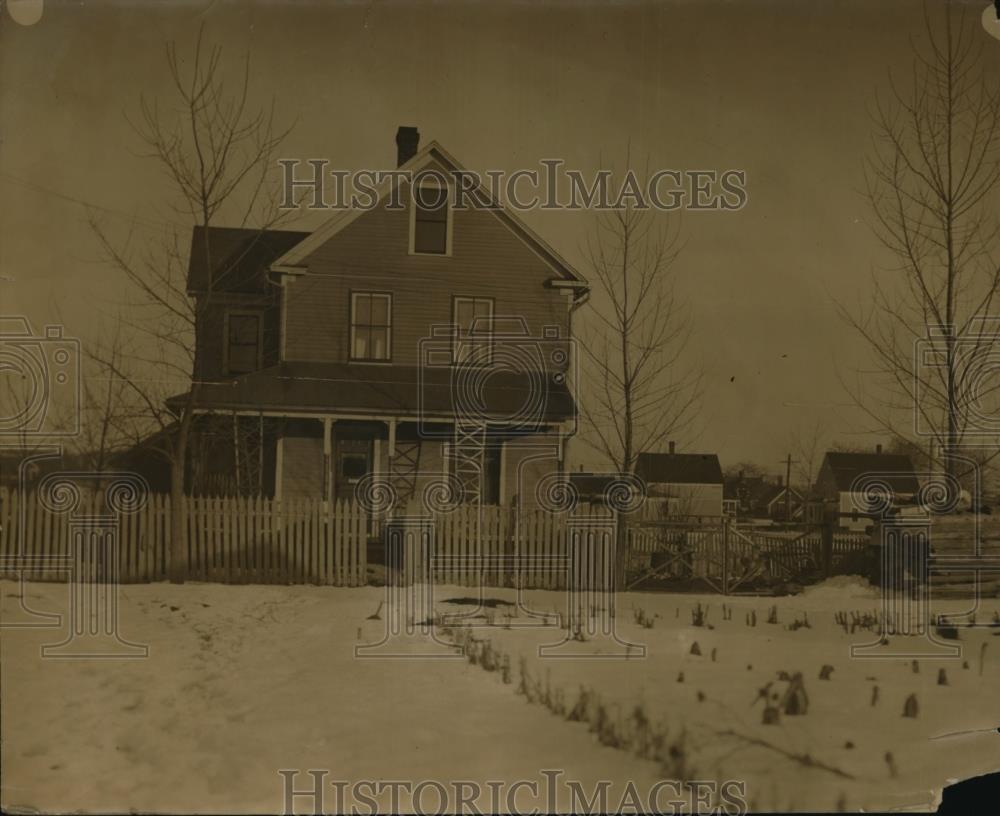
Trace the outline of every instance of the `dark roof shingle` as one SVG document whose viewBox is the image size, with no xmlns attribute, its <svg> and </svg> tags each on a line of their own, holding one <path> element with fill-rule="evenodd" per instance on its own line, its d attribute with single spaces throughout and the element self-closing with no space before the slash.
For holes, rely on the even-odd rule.
<svg viewBox="0 0 1000 816">
<path fill-rule="evenodd" d="M 858 479 L 867 476 L 877 477 L 880 482 L 885 482 L 895 493 L 912 494 L 919 492 L 919 483 L 909 456 L 904 454 L 869 453 L 865 452 L 831 452 L 826 453 L 824 461 L 830 468 L 838 491 L 851 491 L 853 486 Z"/>
<path fill-rule="evenodd" d="M 212 283 L 213 291 L 248 293 L 262 293 L 268 291 L 268 266 L 308 236 L 307 232 L 218 227 L 205 228 L 197 225 L 193 230 L 188 270 L 187 286 L 188 292 L 204 292 L 209 290 L 209 277 L 207 270 L 210 256 L 214 272 Z"/>
<path fill-rule="evenodd" d="M 636 465 L 636 475 L 648 483 L 701 484 L 723 484 L 722 470 L 716 454 L 640 453 Z"/>
<path fill-rule="evenodd" d="M 474 404 L 464 396 L 471 392 L 461 381 L 461 370 L 448 366 L 420 368 L 411 366 L 285 361 L 271 367 L 226 381 L 199 384 L 197 407 L 204 409 L 262 411 L 296 413 L 341 413 L 416 416 L 422 412 L 428 416 L 449 418 L 459 411 L 497 421 L 519 416 L 524 422 L 514 422 L 515 426 L 526 428 L 536 421 L 544 423 L 560 422 L 575 416 L 574 402 L 564 382 L 542 373 L 523 373 L 499 370 L 481 381 L 481 373 L 471 373 L 469 383 L 476 383 Z"/>
</svg>

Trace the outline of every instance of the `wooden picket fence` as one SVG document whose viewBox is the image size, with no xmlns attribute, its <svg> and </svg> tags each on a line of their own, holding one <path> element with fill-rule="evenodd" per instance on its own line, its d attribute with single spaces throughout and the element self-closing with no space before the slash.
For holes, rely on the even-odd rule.
<svg viewBox="0 0 1000 816">
<path fill-rule="evenodd" d="M 526 588 L 560 589 L 566 587 L 569 567 L 568 552 L 569 523 L 583 519 L 594 521 L 601 511 L 584 508 L 574 516 L 559 515 L 541 510 L 517 510 L 493 506 L 479 507 L 462 507 L 436 517 L 433 572 L 435 581 L 463 586 L 489 585 L 498 586 L 512 586 L 518 584 Z"/>
<path fill-rule="evenodd" d="M 227 583 L 308 583 L 339 586 L 360 586 L 369 580 L 368 545 L 381 540 L 386 518 L 374 517 L 357 503 L 296 499 L 185 497 L 189 579 Z M 65 580 L 73 560 L 75 536 L 100 534 L 114 541 L 120 582 L 165 581 L 170 573 L 170 497 L 153 493 L 135 512 L 110 512 L 103 493 L 82 492 L 65 507 L 46 506 L 35 492 L 21 493 L 0 488 L 0 577 L 22 576 L 30 580 Z M 458 508 L 434 515 L 432 580 L 463 586 L 486 585 L 557 589 L 567 586 L 570 529 L 573 523 L 609 523 L 604 508 L 582 506 L 573 515 L 488 506 Z M 717 579 L 724 567 L 739 579 L 762 565 L 770 577 L 815 573 L 822 547 L 819 533 L 731 532 L 725 541 L 719 526 L 664 527 L 628 526 L 629 558 L 649 565 L 656 552 L 683 551 L 683 575 Z M 947 568 L 947 556 L 967 559 L 978 533 L 983 556 L 1000 565 L 1000 519 L 983 519 L 977 534 L 968 518 L 935 519 L 931 546 L 938 562 L 931 583 L 963 589 L 976 578 L 967 567 Z M 869 546 L 866 534 L 836 532 L 833 541 L 834 565 Z M 983 587 L 1000 594 L 999 566 L 978 579 Z"/>
<path fill-rule="evenodd" d="M 310 583 L 343 586 L 362 585 L 368 580 L 368 544 L 379 540 L 388 519 L 374 516 L 354 501 L 330 503 L 315 499 L 285 499 L 186 497 L 188 579 L 226 583 Z M 22 576 L 29 580 L 65 580 L 72 562 L 74 537 L 83 529 L 113 536 L 121 583 L 161 582 L 169 577 L 171 509 L 169 496 L 153 494 L 134 512 L 111 513 L 101 492 L 82 492 L 69 510 L 46 506 L 36 492 L 22 493 L 0 489 L 0 577 Z M 488 507 L 460 507 L 434 516 L 434 581 L 460 585 L 512 585 L 518 579 L 523 586 L 556 589 L 567 585 L 567 518 L 539 510 L 518 512 L 510 508 Z M 601 511 L 584 509 L 583 516 L 601 515 Z"/>
<path fill-rule="evenodd" d="M 186 497 L 185 516 L 188 527 L 188 579 L 232 583 L 309 583 L 352 586 L 366 583 L 369 516 L 358 504 L 344 502 L 330 503 L 308 499 L 277 501 L 263 499 Z M 0 568 L 6 578 L 18 572 L 30 580 L 63 580 L 72 557 L 74 534 L 110 535 L 116 547 L 119 580 L 124 583 L 166 580 L 170 571 L 170 496 L 152 494 L 135 512 L 110 512 L 102 493 L 82 492 L 72 508 L 64 510 L 44 503 L 35 492 L 21 494 L 3 489 L 0 493 Z"/>
</svg>

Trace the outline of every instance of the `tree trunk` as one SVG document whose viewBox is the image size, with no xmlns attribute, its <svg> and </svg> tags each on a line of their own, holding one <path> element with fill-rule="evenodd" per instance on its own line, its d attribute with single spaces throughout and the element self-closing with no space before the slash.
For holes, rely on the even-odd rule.
<svg viewBox="0 0 1000 816">
<path fill-rule="evenodd" d="M 178 435 L 174 445 L 174 454 L 171 464 L 171 525 L 169 579 L 171 583 L 183 584 L 188 574 L 187 529 L 187 519 L 185 495 L 185 479 L 188 442 L 193 414 L 193 397 L 190 403 L 185 407 L 178 428 Z"/>
<path fill-rule="evenodd" d="M 171 527 L 170 546 L 169 579 L 171 583 L 180 584 L 184 583 L 187 573 L 187 531 L 184 486 L 184 471 L 183 464 L 174 462 L 171 468 L 171 504 L 170 523 Z"/>
</svg>

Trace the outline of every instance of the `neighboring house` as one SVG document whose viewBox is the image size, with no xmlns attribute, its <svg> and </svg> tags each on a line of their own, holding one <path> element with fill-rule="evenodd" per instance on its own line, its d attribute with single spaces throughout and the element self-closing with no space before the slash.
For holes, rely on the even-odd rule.
<svg viewBox="0 0 1000 816">
<path fill-rule="evenodd" d="M 861 484 L 877 482 L 890 492 L 893 505 L 911 503 L 919 493 L 920 485 L 910 457 L 904 454 L 884 454 L 879 444 L 874 452 L 827 452 L 820 467 L 814 494 L 842 514 L 840 526 L 861 531 L 873 523 L 868 517 L 851 518 L 852 514 L 862 513 L 867 506 L 859 490 Z"/>
<path fill-rule="evenodd" d="M 534 503 L 537 479 L 561 467 L 566 441 L 575 428 L 576 407 L 569 389 L 573 311 L 587 297 L 588 283 L 512 213 L 498 208 L 454 208 L 433 182 L 421 183 L 413 197 L 407 183 L 395 177 L 377 189 L 378 204 L 374 209 L 341 211 L 313 233 L 224 229 L 194 230 L 187 290 L 200 302 L 196 354 L 198 440 L 204 472 L 189 475 L 189 485 L 228 485 L 239 492 L 289 497 L 353 498 L 356 486 L 367 474 L 384 474 L 402 501 L 418 498 L 429 481 L 446 475 L 462 484 L 467 500 L 479 497 L 488 504 Z M 400 128 L 395 139 L 400 170 L 435 170 L 451 180 L 460 165 L 435 141 L 420 149 L 415 128 Z M 554 453 L 548 461 L 528 445 L 543 443 Z M 207 238 L 213 263 L 204 262 Z"/>
<path fill-rule="evenodd" d="M 717 518 L 723 516 L 723 476 L 717 454 L 675 453 L 674 443 L 670 443 L 670 453 L 639 453 L 635 469 L 635 474 L 645 482 L 649 498 L 647 505 L 657 509 L 659 515 L 683 517 Z"/>
<path fill-rule="evenodd" d="M 597 473 L 581 471 L 569 473 L 569 481 L 575 491 L 575 495 L 581 504 L 594 505 L 603 505 L 607 503 L 607 492 L 610 486 L 619 478 L 611 473 Z"/>
<path fill-rule="evenodd" d="M 773 481 L 763 476 L 745 477 L 741 475 L 726 480 L 724 487 L 724 507 L 727 514 L 743 518 L 770 519 L 776 521 L 786 521 L 786 507 L 790 512 L 790 519 L 795 522 L 803 518 L 804 500 L 800 492 L 783 484 L 782 476 Z"/>
</svg>

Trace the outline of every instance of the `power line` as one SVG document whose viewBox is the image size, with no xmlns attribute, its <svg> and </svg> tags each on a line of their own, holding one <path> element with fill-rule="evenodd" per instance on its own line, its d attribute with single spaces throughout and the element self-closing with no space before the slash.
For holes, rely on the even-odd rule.
<svg viewBox="0 0 1000 816">
<path fill-rule="evenodd" d="M 113 215 L 133 222 L 144 223 L 149 226 L 160 228 L 165 226 L 186 228 L 191 226 L 165 220 L 159 221 L 138 216 L 134 213 L 127 213 L 107 207 L 48 188 L 26 179 L 14 175 L 4 171 L 0 171 L 0 176 L 14 183 L 40 194 L 48 195 L 56 198 Z"/>
</svg>

